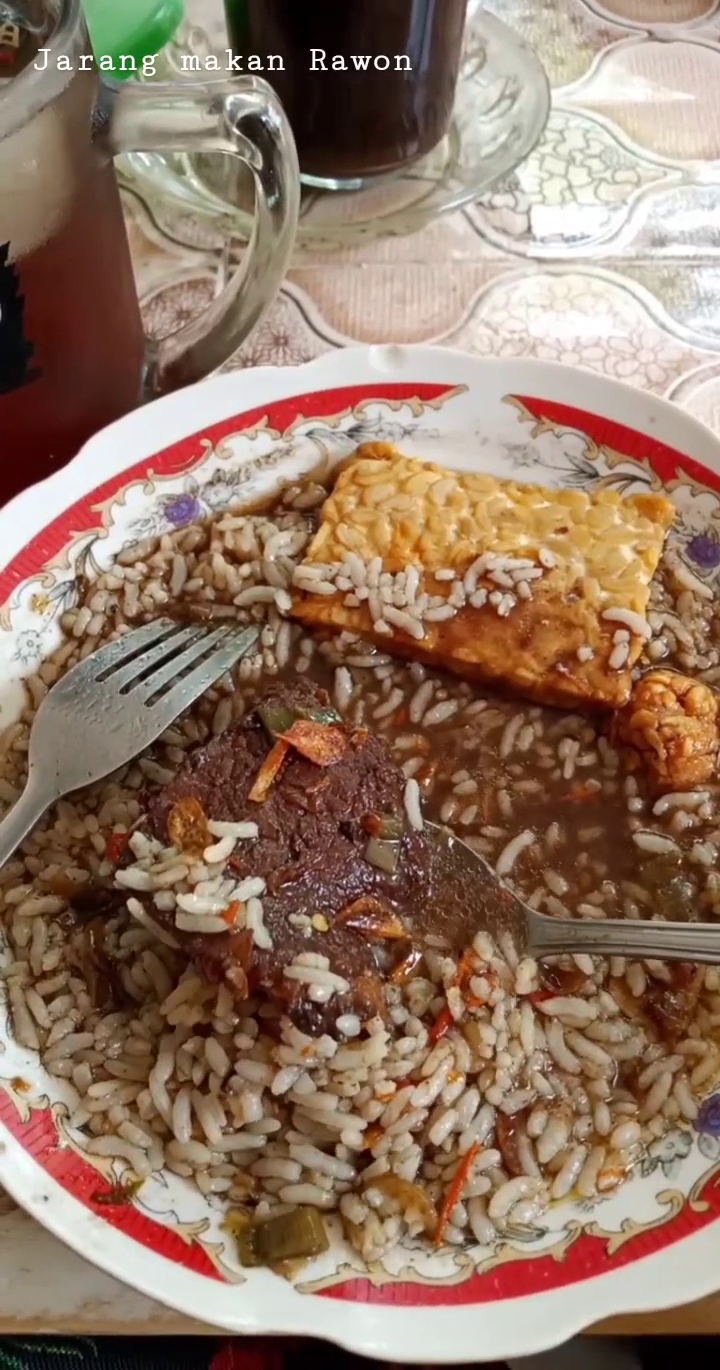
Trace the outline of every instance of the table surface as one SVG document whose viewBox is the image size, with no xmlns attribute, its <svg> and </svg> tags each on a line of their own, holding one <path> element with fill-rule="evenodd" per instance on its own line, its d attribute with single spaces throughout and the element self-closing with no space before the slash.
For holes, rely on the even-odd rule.
<svg viewBox="0 0 720 1370">
<path fill-rule="evenodd" d="M 486 0 L 486 6 L 523 33 L 545 64 L 553 89 L 553 112 L 542 142 L 522 168 L 490 195 L 406 238 L 367 238 L 360 247 L 297 249 L 289 276 L 273 308 L 229 365 L 294 364 L 352 342 L 421 341 L 452 345 L 479 355 L 523 355 L 579 364 L 670 397 L 720 432 L 720 0 Z M 163 1308 L 126 1288 L 70 1253 L 0 1194 L 0 1333 L 199 1333 L 212 1329 Z M 147 331 L 161 335 L 201 310 L 212 296 L 227 262 L 226 245 L 211 226 L 128 191 L 125 207 Z M 720 1333 L 720 1295 L 665 1313 L 614 1319 L 592 1330 L 611 1333 Z M 188 0 L 191 19 L 218 20 L 222 0 Z"/>
</svg>

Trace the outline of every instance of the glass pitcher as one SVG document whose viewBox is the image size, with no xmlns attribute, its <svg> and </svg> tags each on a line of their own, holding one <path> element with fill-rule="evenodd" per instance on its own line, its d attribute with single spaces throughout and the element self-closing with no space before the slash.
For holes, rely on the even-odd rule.
<svg viewBox="0 0 720 1370">
<path fill-rule="evenodd" d="M 284 275 L 295 234 L 299 200 L 299 173 L 293 137 L 279 102 L 262 79 L 238 76 L 209 83 L 107 85 L 99 80 L 78 0 L 20 0 L 12 9 L 27 19 L 38 51 L 14 77 L 0 64 L 0 502 L 69 460 L 91 434 L 143 401 L 198 380 L 226 361 L 258 320 Z M 255 229 L 241 267 L 201 317 L 159 343 L 144 338 L 113 162 L 114 155 L 132 150 L 229 152 L 249 167 L 255 183 Z M 12 44 L 11 25 L 6 25 L 3 37 Z"/>
</svg>

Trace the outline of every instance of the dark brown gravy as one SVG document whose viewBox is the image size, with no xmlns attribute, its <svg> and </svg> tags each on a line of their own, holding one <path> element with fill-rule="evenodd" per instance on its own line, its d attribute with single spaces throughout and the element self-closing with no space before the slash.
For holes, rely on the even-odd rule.
<svg viewBox="0 0 720 1370">
<path fill-rule="evenodd" d="M 256 54 L 263 60 L 272 53 L 282 57 L 284 69 L 263 72 L 278 93 L 291 122 L 303 172 L 322 178 L 353 178 L 395 170 L 425 155 L 443 138 L 449 124 L 457 80 L 467 0 L 321 0 L 306 5 L 298 0 L 225 0 L 232 49 L 245 57 Z M 312 51 L 325 53 L 326 70 L 312 68 Z M 366 70 L 355 69 L 352 55 L 371 58 Z M 331 70 L 333 55 L 343 57 L 348 70 Z M 411 70 L 397 69 L 396 58 L 407 54 Z M 376 57 L 383 68 L 386 55 L 389 61 L 388 69 L 376 70 Z"/>
</svg>

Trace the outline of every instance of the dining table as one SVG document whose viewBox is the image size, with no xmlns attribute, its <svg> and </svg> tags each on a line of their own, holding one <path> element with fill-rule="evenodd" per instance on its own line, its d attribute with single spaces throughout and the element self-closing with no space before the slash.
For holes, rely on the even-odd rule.
<svg viewBox="0 0 720 1370">
<path fill-rule="evenodd" d="M 553 95 L 548 123 L 534 150 L 517 169 L 479 199 L 406 232 L 366 231 L 356 240 L 300 237 L 286 278 L 272 306 L 225 369 L 299 364 L 326 352 L 362 343 L 434 343 L 486 357 L 534 357 L 587 368 L 669 398 L 720 433 L 720 0 L 486 0 L 485 8 L 521 34 L 545 67 Z M 214 1335 L 198 1316 L 170 1311 L 113 1279 L 66 1248 L 0 1193 L 0 1336 Z M 201 311 L 216 294 L 244 244 L 211 216 L 193 212 L 125 176 L 122 182 L 127 223 L 146 332 L 165 335 Z M 589 1329 L 595 1334 L 720 1334 L 720 1293 L 689 1305 L 645 1315 L 616 1317 Z M 220 0 L 188 0 L 192 22 L 217 22 Z"/>
</svg>

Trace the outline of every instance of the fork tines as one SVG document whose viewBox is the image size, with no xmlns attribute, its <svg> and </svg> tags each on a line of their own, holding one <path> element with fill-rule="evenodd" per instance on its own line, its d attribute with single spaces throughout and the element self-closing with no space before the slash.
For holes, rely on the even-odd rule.
<svg viewBox="0 0 720 1370">
<path fill-rule="evenodd" d="M 161 703 L 167 708 L 178 699 L 178 712 L 187 707 L 202 691 L 228 671 L 258 643 L 259 627 L 224 622 L 219 625 L 184 624 L 163 618 L 131 631 L 96 653 L 94 678 L 97 684 L 105 684 L 120 695 L 130 696 L 140 704 L 149 707 Z"/>
</svg>

